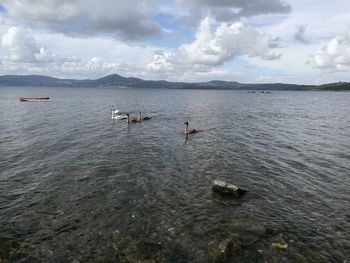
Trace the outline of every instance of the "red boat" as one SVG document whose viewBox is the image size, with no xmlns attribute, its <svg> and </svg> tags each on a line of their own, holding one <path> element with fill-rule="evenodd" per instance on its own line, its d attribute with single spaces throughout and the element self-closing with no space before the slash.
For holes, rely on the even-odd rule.
<svg viewBox="0 0 350 263">
<path fill-rule="evenodd" d="M 51 98 L 47 97 L 31 98 L 27 97 L 29 98 L 24 98 L 22 97 L 18 99 L 21 101 L 47 101 Z"/>
</svg>

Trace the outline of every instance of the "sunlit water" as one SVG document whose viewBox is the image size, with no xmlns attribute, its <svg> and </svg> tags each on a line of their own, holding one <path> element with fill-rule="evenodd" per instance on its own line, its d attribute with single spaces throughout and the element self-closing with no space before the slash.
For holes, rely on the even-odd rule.
<svg viewBox="0 0 350 263">
<path fill-rule="evenodd" d="M 350 93 L 306 92 L 274 92 L 270 94 L 250 93 L 243 91 L 218 91 L 63 88 L 14 88 L 0 87 L 0 261 L 9 262 L 219 262 L 342 262 L 350 258 Z M 249 190 L 241 199 L 224 198 L 212 192 L 211 184 L 214 179 L 221 179 Z M 242 239 L 244 250 L 231 258 L 223 258 L 217 253 L 219 243 L 236 232 Z M 135 117 L 139 111 L 153 118 L 146 122 L 128 125 L 125 121 L 111 121 L 110 110 L 111 104 Z M 50 96 L 50 102 L 18 102 L 20 96 L 27 97 Z M 187 137 L 183 134 L 185 120 L 201 132 Z M 273 242 L 289 245 L 287 249 L 279 249 L 271 246 Z"/>
</svg>

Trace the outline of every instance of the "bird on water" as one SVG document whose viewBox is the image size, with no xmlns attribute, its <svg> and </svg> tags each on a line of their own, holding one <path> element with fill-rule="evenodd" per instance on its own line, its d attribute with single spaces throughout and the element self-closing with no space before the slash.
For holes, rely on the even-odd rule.
<svg viewBox="0 0 350 263">
<path fill-rule="evenodd" d="M 139 113 L 139 117 L 138 121 L 141 122 L 142 121 L 151 119 L 153 117 L 146 117 L 148 116 L 142 117 L 142 113 L 140 111 Z"/>
<path fill-rule="evenodd" d="M 138 119 L 132 118 L 134 119 L 130 119 L 129 113 L 126 113 L 127 119 L 127 123 L 134 123 L 139 122 Z"/>
<path fill-rule="evenodd" d="M 115 119 L 115 114 L 119 112 L 119 111 L 115 109 L 113 105 L 111 107 L 111 111 L 112 119 Z"/>
<path fill-rule="evenodd" d="M 114 107 L 112 104 L 111 111 L 111 119 L 114 120 L 120 120 L 127 119 L 127 116 L 125 115 L 120 114 L 120 111 L 114 108 Z"/>
<path fill-rule="evenodd" d="M 193 128 L 189 128 L 189 124 L 187 120 L 184 124 L 186 125 L 185 130 L 185 134 L 191 134 L 199 132 L 197 130 Z"/>
</svg>

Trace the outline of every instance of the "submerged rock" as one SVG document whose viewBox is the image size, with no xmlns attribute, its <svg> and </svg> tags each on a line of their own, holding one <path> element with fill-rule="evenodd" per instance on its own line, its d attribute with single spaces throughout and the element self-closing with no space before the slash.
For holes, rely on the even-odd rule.
<svg viewBox="0 0 350 263">
<path fill-rule="evenodd" d="M 240 237 L 236 234 L 231 237 L 227 239 L 226 239 L 219 244 L 219 251 L 218 251 L 221 256 L 231 257 L 233 255 L 241 253 L 243 249 L 242 241 Z"/>
<path fill-rule="evenodd" d="M 163 246 L 161 242 L 155 242 L 147 240 L 143 240 L 145 241 L 139 241 L 135 243 L 130 244 L 130 246 L 122 252 L 126 261 L 131 263 L 142 262 L 165 262 L 164 255 Z"/>
<path fill-rule="evenodd" d="M 280 225 L 278 225 L 268 224 L 264 226 L 266 230 L 266 234 L 269 235 L 277 235 L 283 232 L 284 230 L 284 228 Z"/>
<path fill-rule="evenodd" d="M 232 184 L 229 184 L 223 181 L 219 180 L 214 180 L 212 184 L 212 188 L 214 192 L 218 193 L 223 195 L 232 196 L 236 198 L 240 197 L 242 195 L 247 191 L 243 189 Z"/>
<path fill-rule="evenodd" d="M 286 243 L 272 243 L 272 245 L 271 243 L 272 247 L 280 249 L 287 249 L 288 248 L 288 244 Z"/>
</svg>

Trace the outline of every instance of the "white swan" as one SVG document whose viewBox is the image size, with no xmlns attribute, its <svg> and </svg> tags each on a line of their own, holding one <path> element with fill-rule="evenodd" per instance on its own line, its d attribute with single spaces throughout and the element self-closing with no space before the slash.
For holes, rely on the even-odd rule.
<svg viewBox="0 0 350 263">
<path fill-rule="evenodd" d="M 112 118 L 114 120 L 120 120 L 127 119 L 127 116 L 125 115 L 117 115 Z"/>
<path fill-rule="evenodd" d="M 112 116 L 111 114 L 112 121 L 113 120 L 120 120 L 125 119 L 128 117 L 125 115 L 120 115 L 119 112 L 121 111 L 114 109 L 114 106 L 112 106 L 111 111 Z"/>
</svg>

